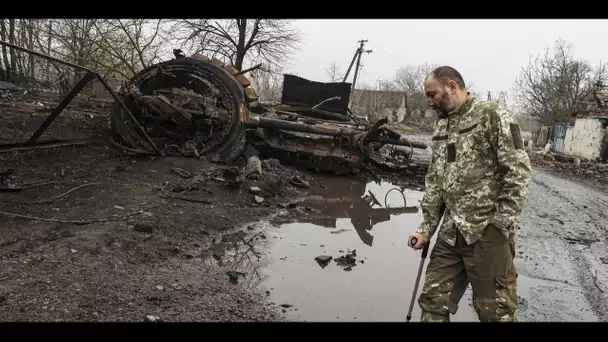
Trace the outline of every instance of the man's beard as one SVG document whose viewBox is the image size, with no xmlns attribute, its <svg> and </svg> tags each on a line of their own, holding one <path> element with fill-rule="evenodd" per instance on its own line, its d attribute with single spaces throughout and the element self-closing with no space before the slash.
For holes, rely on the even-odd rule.
<svg viewBox="0 0 608 342">
<path fill-rule="evenodd" d="M 432 109 L 436 111 L 441 114 L 446 114 L 453 110 L 455 107 L 449 97 L 447 92 L 444 92 L 438 105 L 432 105 Z"/>
</svg>

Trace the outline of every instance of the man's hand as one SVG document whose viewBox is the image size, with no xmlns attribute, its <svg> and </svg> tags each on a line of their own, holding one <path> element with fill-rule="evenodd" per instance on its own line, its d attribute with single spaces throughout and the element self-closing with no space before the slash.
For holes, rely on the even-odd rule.
<svg viewBox="0 0 608 342">
<path fill-rule="evenodd" d="M 422 235 L 417 233 L 412 233 L 408 238 L 408 246 L 412 247 L 414 249 L 421 249 L 426 242 L 426 238 Z M 415 245 L 412 244 L 412 239 L 414 238 L 418 239 L 417 240 Z"/>
</svg>

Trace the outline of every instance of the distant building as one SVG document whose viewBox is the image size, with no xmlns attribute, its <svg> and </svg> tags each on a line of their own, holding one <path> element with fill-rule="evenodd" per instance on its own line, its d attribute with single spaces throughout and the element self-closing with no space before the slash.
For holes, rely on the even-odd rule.
<svg viewBox="0 0 608 342">
<path fill-rule="evenodd" d="M 371 90 L 353 89 L 351 97 L 352 103 L 351 108 L 355 114 L 362 117 L 366 117 L 371 121 L 375 121 L 386 116 L 389 122 L 400 122 L 404 119 L 406 112 L 405 92 L 382 90 Z"/>
<path fill-rule="evenodd" d="M 598 82 L 595 86 L 588 101 L 583 102 L 579 110 L 575 111 L 572 115 L 575 119 L 574 126 L 567 124 L 559 124 L 549 128 L 548 141 L 553 145 L 551 149 L 555 152 L 579 157 L 591 160 L 597 160 L 608 161 L 608 88 Z"/>
</svg>

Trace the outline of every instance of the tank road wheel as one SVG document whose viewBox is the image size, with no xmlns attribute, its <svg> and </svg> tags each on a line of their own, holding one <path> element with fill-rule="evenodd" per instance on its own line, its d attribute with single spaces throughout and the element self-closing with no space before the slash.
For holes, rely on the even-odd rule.
<svg viewBox="0 0 608 342">
<path fill-rule="evenodd" d="M 210 59 L 200 55 L 189 58 L 180 58 L 162 62 L 144 69 L 131 79 L 122 90 L 122 100 L 158 147 L 162 150 L 171 145 L 176 145 L 183 149 L 186 144 L 191 146 L 193 141 L 199 154 L 217 162 L 231 163 L 241 155 L 246 146 L 244 121 L 248 114 L 248 104 L 258 99 L 247 78 L 242 75 L 235 75 L 238 70 L 215 59 Z M 153 152 L 153 148 L 137 133 L 120 105 L 116 104 L 111 115 L 111 126 L 117 137 L 131 149 Z M 157 104 L 161 103 L 160 107 L 149 103 Z"/>
</svg>

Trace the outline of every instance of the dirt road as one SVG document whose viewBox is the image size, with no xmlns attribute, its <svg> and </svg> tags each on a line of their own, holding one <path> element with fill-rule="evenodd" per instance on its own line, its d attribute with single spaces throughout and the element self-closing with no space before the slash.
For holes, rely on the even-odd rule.
<svg viewBox="0 0 608 342">
<path fill-rule="evenodd" d="M 535 169 L 526 206 L 522 218 L 522 228 L 519 234 L 519 251 L 518 268 L 520 280 L 520 294 L 524 299 L 521 305 L 520 316 L 522 320 L 531 321 L 608 321 L 608 213 L 608 193 L 605 188 L 593 187 L 575 180 L 559 177 L 540 169 Z"/>
</svg>

